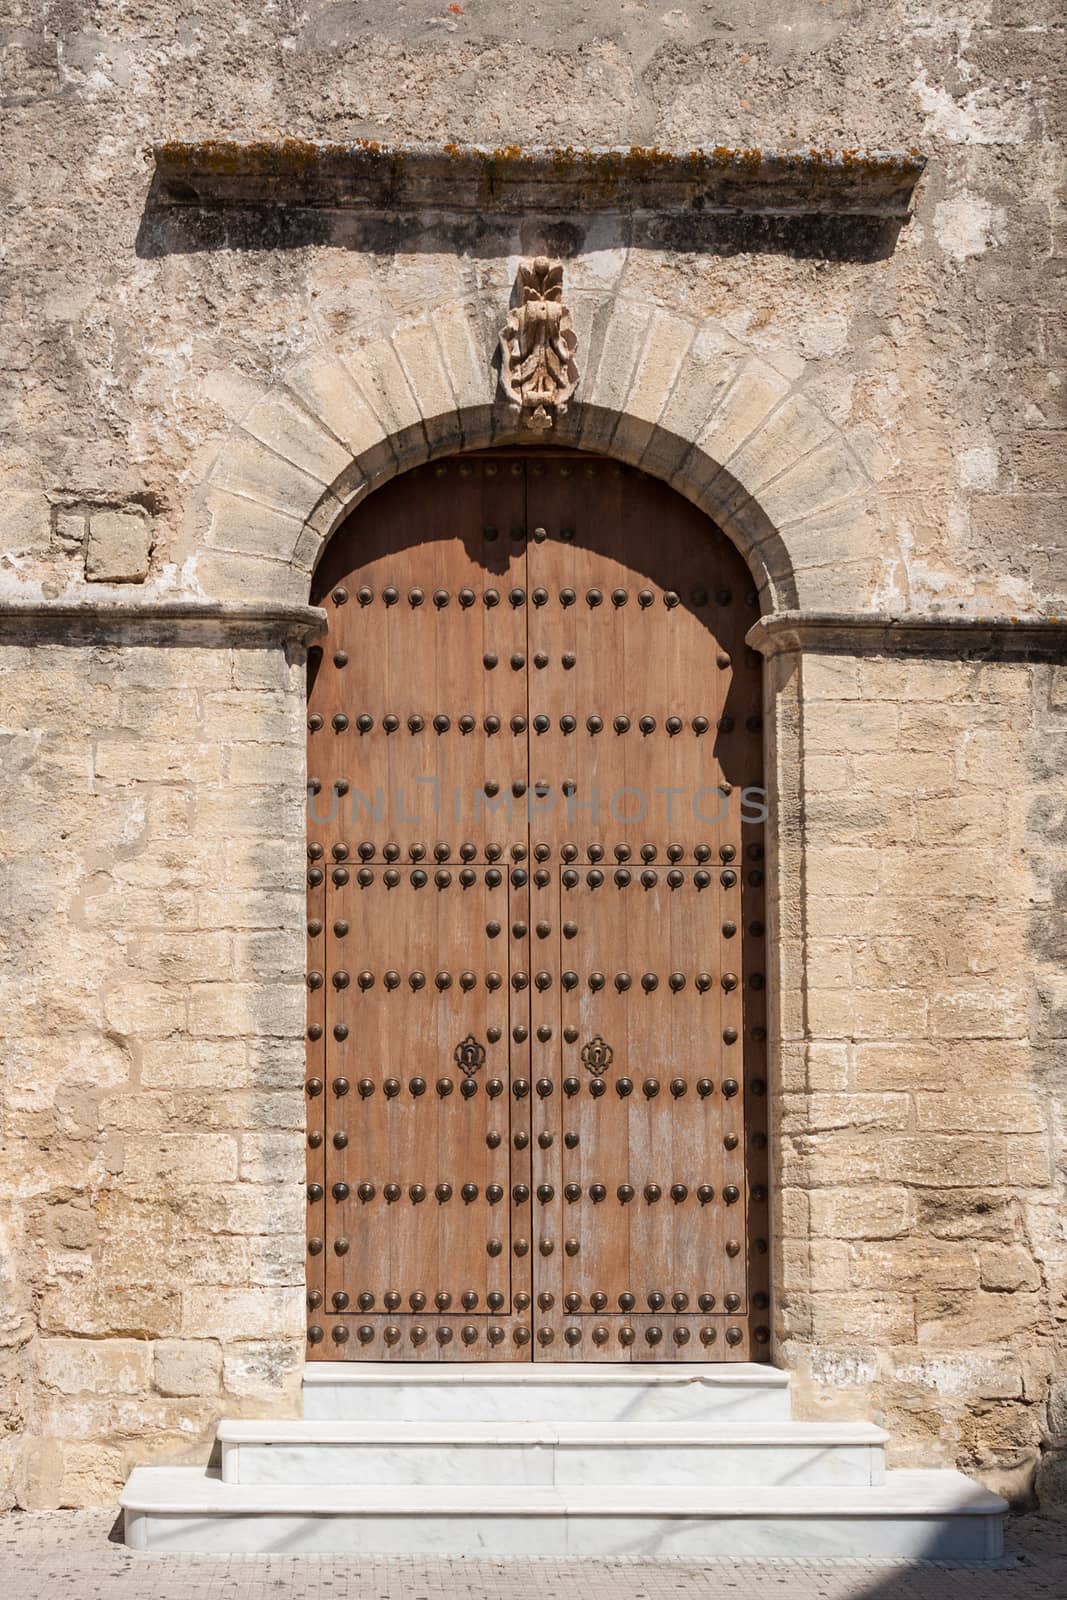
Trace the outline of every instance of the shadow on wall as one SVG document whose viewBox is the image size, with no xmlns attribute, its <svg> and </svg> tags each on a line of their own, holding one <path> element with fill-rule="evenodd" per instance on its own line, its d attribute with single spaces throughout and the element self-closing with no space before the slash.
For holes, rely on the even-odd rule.
<svg viewBox="0 0 1067 1600">
<path fill-rule="evenodd" d="M 143 259 L 221 250 L 254 252 L 330 248 L 377 256 L 445 252 L 482 259 L 506 258 L 516 251 L 516 238 L 522 236 L 522 250 L 571 260 L 587 249 L 638 249 L 723 257 L 758 254 L 852 263 L 875 263 L 892 256 L 903 222 L 896 218 L 818 214 L 801 215 L 735 214 L 640 215 L 608 214 L 582 221 L 563 219 L 532 224 L 524 217 L 420 211 L 379 215 L 279 204 L 175 203 L 156 176 L 147 195 L 136 238 L 136 254 Z M 585 241 L 595 226 L 595 243 Z"/>
</svg>

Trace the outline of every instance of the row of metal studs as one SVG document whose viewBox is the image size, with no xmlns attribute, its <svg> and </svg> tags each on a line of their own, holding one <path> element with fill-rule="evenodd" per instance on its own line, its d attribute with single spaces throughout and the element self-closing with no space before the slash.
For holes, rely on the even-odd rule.
<svg viewBox="0 0 1067 1600">
<path fill-rule="evenodd" d="M 430 728 L 439 735 L 447 733 L 453 726 L 450 715 L 441 711 L 428 719 L 423 713 L 413 712 L 406 717 L 407 730 L 414 735 Z M 375 727 L 375 717 L 369 712 L 358 713 L 353 724 L 347 713 L 339 712 L 332 716 L 331 725 L 335 733 L 343 733 L 354 725 L 358 734 L 369 735 Z M 524 714 L 511 715 L 508 724 L 513 734 L 523 734 L 530 725 L 541 736 L 551 730 L 551 718 L 538 712 L 530 723 Z M 501 732 L 503 721 L 499 714 L 489 713 L 481 719 L 484 731 L 491 736 Z M 457 719 L 456 728 L 462 735 L 475 732 L 478 720 L 472 713 L 464 713 Z M 655 732 L 658 725 L 655 715 L 645 714 L 637 719 L 636 728 L 646 737 Z M 673 714 L 665 718 L 664 729 L 673 738 L 684 731 L 685 719 Z M 634 725 L 629 714 L 621 713 L 613 717 L 612 726 L 616 734 L 622 735 L 630 731 Z M 601 714 L 593 713 L 586 718 L 585 728 L 593 737 L 602 732 L 606 724 Z M 387 713 L 381 720 L 382 730 L 387 734 L 397 733 L 401 726 L 401 717 L 395 713 Z M 558 721 L 559 730 L 566 735 L 573 734 L 579 726 L 574 715 L 564 714 Z M 736 730 L 736 718 L 722 714 L 715 723 L 717 731 L 728 734 Z M 708 732 L 711 722 L 707 716 L 699 715 L 691 719 L 692 731 L 699 736 Z M 758 733 L 764 725 L 759 714 L 750 714 L 744 722 L 749 733 Z M 309 730 L 314 733 L 322 729 L 325 721 L 320 713 L 313 713 L 308 719 Z M 319 792 L 313 779 L 309 786 L 313 792 Z"/>
<path fill-rule="evenodd" d="M 582 1341 L 584 1330 L 577 1326 L 569 1326 L 562 1332 L 565 1341 L 571 1348 Z M 388 1346 L 397 1345 L 402 1339 L 402 1331 L 394 1325 L 382 1329 L 382 1338 Z M 355 1330 L 360 1344 L 371 1344 L 376 1337 L 375 1328 L 364 1323 Z M 506 1340 L 506 1330 L 498 1326 L 490 1326 L 485 1332 L 490 1345 L 499 1345 Z M 414 1346 L 422 1345 L 429 1336 L 427 1328 L 417 1325 L 409 1329 L 409 1339 Z M 460 1339 L 468 1346 L 477 1342 L 480 1330 L 471 1324 L 460 1328 Z M 644 1330 L 645 1341 L 653 1348 L 663 1341 L 663 1330 L 656 1325 Z M 617 1331 L 618 1342 L 626 1348 L 634 1343 L 637 1336 L 633 1327 L 625 1326 Z M 676 1345 L 683 1346 L 690 1341 L 693 1332 L 685 1326 L 673 1329 L 672 1338 Z M 744 1337 L 742 1328 L 730 1325 L 725 1332 L 726 1344 L 738 1346 Z M 591 1331 L 592 1343 L 602 1346 L 610 1340 L 610 1332 L 605 1326 L 598 1326 Z M 530 1328 L 521 1325 L 513 1330 L 512 1338 L 516 1345 L 522 1346 L 530 1342 Z M 702 1327 L 698 1332 L 704 1346 L 714 1345 L 719 1335 L 714 1327 Z M 332 1339 L 339 1345 L 347 1342 L 350 1336 L 349 1326 L 341 1324 L 332 1329 Z M 435 1336 L 438 1344 L 447 1345 L 454 1338 L 454 1329 L 446 1326 L 437 1328 Z M 542 1327 L 538 1332 L 538 1342 L 547 1346 L 555 1340 L 555 1329 Z M 324 1331 L 320 1325 L 312 1325 L 308 1331 L 309 1343 L 316 1344 L 324 1339 Z M 753 1330 L 754 1341 L 763 1344 L 769 1341 L 769 1328 L 758 1327 Z"/>
<path fill-rule="evenodd" d="M 421 862 L 431 853 L 426 843 L 417 841 L 407 845 L 407 853 L 412 862 Z M 365 863 L 374 860 L 377 848 L 372 841 L 363 840 L 355 848 L 358 858 Z M 453 848 L 446 841 L 439 841 L 431 848 L 434 860 L 442 864 L 450 859 Z M 381 847 L 384 860 L 390 864 L 398 861 L 402 852 L 399 842 L 388 841 Z M 465 841 L 458 848 L 459 858 L 465 862 L 475 861 L 479 849 L 473 842 Z M 578 845 L 565 842 L 558 850 L 564 863 L 575 863 L 579 854 Z M 726 866 L 737 859 L 737 848 L 731 844 L 724 844 L 718 847 L 719 860 Z M 331 854 L 337 862 L 347 861 L 352 853 L 348 843 L 338 841 L 331 848 Z M 598 843 L 590 843 L 585 850 L 591 864 L 605 860 L 606 848 Z M 702 842 L 694 847 L 693 854 L 697 863 L 704 864 L 712 858 L 712 847 Z M 618 843 L 611 852 L 620 864 L 630 861 L 633 855 L 632 846 Z M 489 862 L 499 861 L 506 852 L 500 843 L 489 843 L 483 848 Z M 670 844 L 666 852 L 669 861 L 675 864 L 684 860 L 685 848 L 679 844 Z M 552 848 L 546 844 L 537 844 L 533 850 L 534 860 L 544 863 L 551 858 Z M 641 860 L 648 865 L 656 860 L 657 846 L 644 844 L 639 849 Z M 509 853 L 515 862 L 527 860 L 529 853 L 526 844 L 513 844 Z M 323 859 L 324 846 L 316 840 L 307 845 L 308 859 L 316 861 Z M 752 843 L 747 848 L 748 859 L 755 861 L 763 860 L 763 845 Z"/>
<path fill-rule="evenodd" d="M 354 1193 L 364 1205 L 373 1200 L 378 1192 L 374 1183 L 364 1181 L 353 1187 L 344 1182 L 336 1182 L 331 1189 L 332 1198 L 339 1203 L 348 1200 Z M 439 1182 L 432 1192 L 439 1204 L 446 1204 L 457 1192 L 465 1204 L 472 1204 L 479 1196 L 479 1185 L 466 1181 L 455 1191 L 451 1183 Z M 684 1203 L 691 1193 L 685 1183 L 672 1183 L 666 1191 L 675 1205 Z M 659 1184 L 650 1181 L 641 1192 L 647 1204 L 656 1204 L 666 1192 Z M 391 1182 L 384 1185 L 381 1194 L 388 1204 L 402 1199 L 403 1191 L 401 1184 Z M 555 1199 L 556 1191 L 552 1184 L 539 1184 L 535 1192 L 540 1205 L 548 1205 Z M 716 1198 L 712 1185 L 702 1184 L 692 1192 L 701 1206 L 709 1204 Z M 505 1199 L 505 1188 L 499 1184 L 489 1184 L 485 1190 L 485 1199 L 492 1206 Z M 431 1193 L 424 1184 L 409 1185 L 408 1196 L 413 1204 L 421 1204 Z M 511 1188 L 511 1200 L 521 1205 L 531 1198 L 529 1185 L 518 1183 Z M 561 1194 L 571 1205 L 581 1199 L 583 1191 L 578 1183 L 566 1183 Z M 607 1198 L 608 1190 L 602 1182 L 588 1185 L 588 1195 L 595 1205 Z M 626 1183 L 618 1186 L 616 1194 L 620 1204 L 628 1204 L 638 1193 L 633 1185 Z M 726 1205 L 736 1204 L 742 1193 L 737 1185 L 729 1184 L 722 1189 L 722 1199 Z M 316 1203 L 323 1198 L 322 1185 L 314 1184 L 308 1188 L 309 1199 Z M 755 1202 L 767 1198 L 763 1186 L 755 1186 L 750 1193 Z"/>
<path fill-rule="evenodd" d="M 655 1099 L 659 1095 L 661 1086 L 658 1079 L 649 1076 L 637 1085 L 647 1100 Z M 387 1101 L 401 1096 L 403 1085 L 395 1076 L 384 1079 L 381 1087 Z M 620 1099 L 628 1098 L 634 1091 L 634 1080 L 624 1076 L 615 1080 L 615 1091 Z M 582 1080 L 568 1075 L 561 1085 L 567 1098 L 578 1096 L 582 1089 Z M 408 1087 L 412 1098 L 419 1098 L 427 1092 L 427 1080 L 420 1075 L 409 1080 Z M 436 1091 L 440 1098 L 448 1098 L 454 1091 L 457 1083 L 453 1078 L 442 1077 L 437 1080 Z M 478 1090 L 478 1079 L 471 1077 L 460 1080 L 459 1087 L 463 1099 L 473 1098 Z M 677 1100 L 686 1096 L 689 1087 L 687 1079 L 673 1078 L 669 1086 L 671 1096 Z M 362 1078 L 356 1086 L 360 1099 L 370 1099 L 378 1087 L 371 1078 Z M 331 1086 L 336 1097 L 344 1097 L 350 1092 L 351 1084 L 346 1075 L 332 1079 Z M 485 1082 L 485 1092 L 492 1101 L 504 1093 L 504 1082 L 497 1077 Z M 696 1081 L 697 1094 L 702 1101 L 714 1095 L 714 1082 L 707 1077 Z M 553 1079 L 541 1078 L 536 1083 L 536 1092 L 542 1100 L 554 1094 Z M 740 1087 L 736 1079 L 726 1078 L 720 1088 L 725 1099 L 737 1096 Z M 313 1098 L 323 1092 L 323 1081 L 317 1077 L 308 1080 L 307 1091 Z M 523 1098 L 530 1088 L 526 1079 L 516 1079 L 514 1091 L 517 1098 Z M 759 1096 L 765 1089 L 764 1079 L 753 1079 L 749 1085 L 750 1092 Z M 595 1091 L 592 1084 L 605 1082 L 598 1078 L 586 1081 L 586 1086 L 596 1099 L 606 1092 L 604 1088 Z"/>
<path fill-rule="evenodd" d="M 535 588 L 529 596 L 523 587 L 517 585 L 508 592 L 508 599 L 513 608 L 520 609 L 530 599 L 536 607 L 544 607 L 551 599 L 549 591 L 542 586 Z M 456 597 L 462 610 L 471 609 L 477 602 L 479 594 L 468 586 L 457 590 Z M 408 605 L 415 610 L 421 608 L 426 601 L 426 591 L 418 584 L 407 590 Z M 432 591 L 432 603 L 436 610 L 445 610 L 453 597 L 448 589 L 440 587 Z M 354 595 L 360 607 L 365 609 L 375 601 L 375 591 L 370 585 L 361 585 Z M 400 603 L 401 591 L 394 585 L 386 585 L 381 591 L 381 601 L 390 608 Z M 499 605 L 502 597 L 500 589 L 489 587 L 479 595 L 484 605 L 491 610 Z M 592 585 L 584 595 L 588 606 L 594 610 L 604 602 L 605 594 L 601 588 Z M 620 609 L 628 603 L 631 594 L 625 588 L 615 587 L 609 597 L 614 608 Z M 690 592 L 689 603 L 696 607 L 707 606 L 710 592 L 700 586 Z M 579 597 L 573 587 L 563 587 L 558 594 L 560 604 L 566 609 L 574 605 Z M 635 593 L 639 607 L 645 611 L 655 604 L 656 597 L 651 590 L 643 589 Z M 345 606 L 350 598 L 349 590 L 342 584 L 330 593 L 335 606 Z M 662 593 L 663 604 L 670 611 L 682 604 L 678 591 L 668 590 Z M 730 606 L 733 596 L 729 588 L 715 592 L 716 602 L 722 606 Z M 527 536 L 525 529 L 514 529 L 511 536 L 517 541 Z M 496 528 L 483 528 L 483 537 L 491 535 L 490 543 L 497 533 Z"/>
<path fill-rule="evenodd" d="M 671 1294 L 669 1308 L 666 1295 L 659 1291 L 650 1291 L 645 1298 L 652 1313 L 667 1309 L 682 1313 L 690 1309 L 690 1296 L 684 1292 Z M 397 1290 L 390 1290 L 381 1297 L 386 1310 L 396 1314 L 402 1308 L 402 1296 Z M 375 1294 L 364 1290 L 356 1296 L 355 1302 L 360 1312 L 369 1313 L 375 1308 Z M 628 1314 L 636 1310 L 637 1298 L 631 1291 L 618 1294 L 617 1302 L 621 1312 Z M 707 1314 L 715 1309 L 717 1302 L 716 1294 L 703 1292 L 695 1297 L 699 1310 Z M 427 1307 L 428 1297 L 423 1291 L 414 1291 L 408 1297 L 408 1303 L 414 1313 L 419 1313 Z M 457 1298 L 464 1310 L 473 1311 L 478 1306 L 479 1296 L 476 1291 L 466 1290 Z M 594 1311 L 603 1312 L 608 1309 L 609 1297 L 603 1291 L 589 1295 L 589 1304 Z M 352 1299 L 346 1291 L 336 1291 L 330 1297 L 336 1311 L 347 1311 Z M 437 1310 L 444 1312 L 452 1307 L 453 1297 L 448 1291 L 439 1291 L 433 1298 Z M 573 1314 L 581 1309 L 582 1295 L 568 1292 L 563 1298 L 564 1308 Z M 724 1309 L 733 1313 L 741 1308 L 742 1295 L 730 1291 L 723 1298 Z M 500 1311 L 505 1305 L 505 1295 L 495 1290 L 486 1296 L 489 1310 Z M 543 1291 L 537 1297 L 538 1308 L 545 1312 L 556 1306 L 555 1294 Z M 515 1308 L 521 1313 L 531 1305 L 531 1296 L 524 1291 L 513 1296 Z M 306 1296 L 309 1309 L 315 1310 L 324 1302 L 321 1292 L 315 1289 Z"/>
</svg>

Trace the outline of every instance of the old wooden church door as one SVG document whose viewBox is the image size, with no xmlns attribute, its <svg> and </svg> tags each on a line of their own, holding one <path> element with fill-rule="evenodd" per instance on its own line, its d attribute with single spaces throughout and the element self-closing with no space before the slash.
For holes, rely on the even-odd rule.
<svg viewBox="0 0 1067 1600">
<path fill-rule="evenodd" d="M 330 629 L 309 670 L 308 1353 L 324 1359 L 698 1361 L 759 1358 L 768 1345 L 761 674 L 743 636 L 758 613 L 750 575 L 724 536 L 691 505 L 645 474 L 576 453 L 525 451 L 452 459 L 409 472 L 369 498 L 331 542 L 315 585 Z"/>
</svg>

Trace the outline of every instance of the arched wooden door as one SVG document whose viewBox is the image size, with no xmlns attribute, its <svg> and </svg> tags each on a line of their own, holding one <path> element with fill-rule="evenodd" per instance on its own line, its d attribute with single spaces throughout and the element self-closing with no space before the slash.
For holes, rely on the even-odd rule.
<svg viewBox="0 0 1067 1600">
<path fill-rule="evenodd" d="M 449 459 L 405 474 L 367 500 L 332 541 L 314 585 L 330 627 L 309 668 L 308 1338 L 313 1359 L 719 1361 L 765 1356 L 768 1337 L 761 671 L 743 636 L 758 612 L 750 574 L 723 534 L 660 481 L 601 458 L 535 450 Z"/>
</svg>

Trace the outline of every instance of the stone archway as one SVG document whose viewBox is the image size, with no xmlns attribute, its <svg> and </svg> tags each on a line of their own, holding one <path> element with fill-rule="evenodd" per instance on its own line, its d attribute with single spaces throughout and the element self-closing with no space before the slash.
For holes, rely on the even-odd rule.
<svg viewBox="0 0 1067 1600">
<path fill-rule="evenodd" d="M 707 513 L 726 532 L 755 574 L 765 615 L 799 606 L 824 609 L 865 604 L 881 579 L 868 536 L 872 478 L 840 430 L 774 363 L 723 333 L 720 327 L 618 300 L 600 332 L 597 358 L 553 436 L 557 443 L 610 455 L 663 479 Z M 495 400 L 492 348 L 481 303 L 448 304 L 372 343 L 314 352 L 286 370 L 269 392 L 249 404 L 246 386 L 235 396 L 234 421 L 203 484 L 208 549 L 195 560 L 202 589 L 225 599 L 306 600 L 308 580 L 333 530 L 361 498 L 398 472 L 440 455 L 529 439 Z"/>
</svg>

